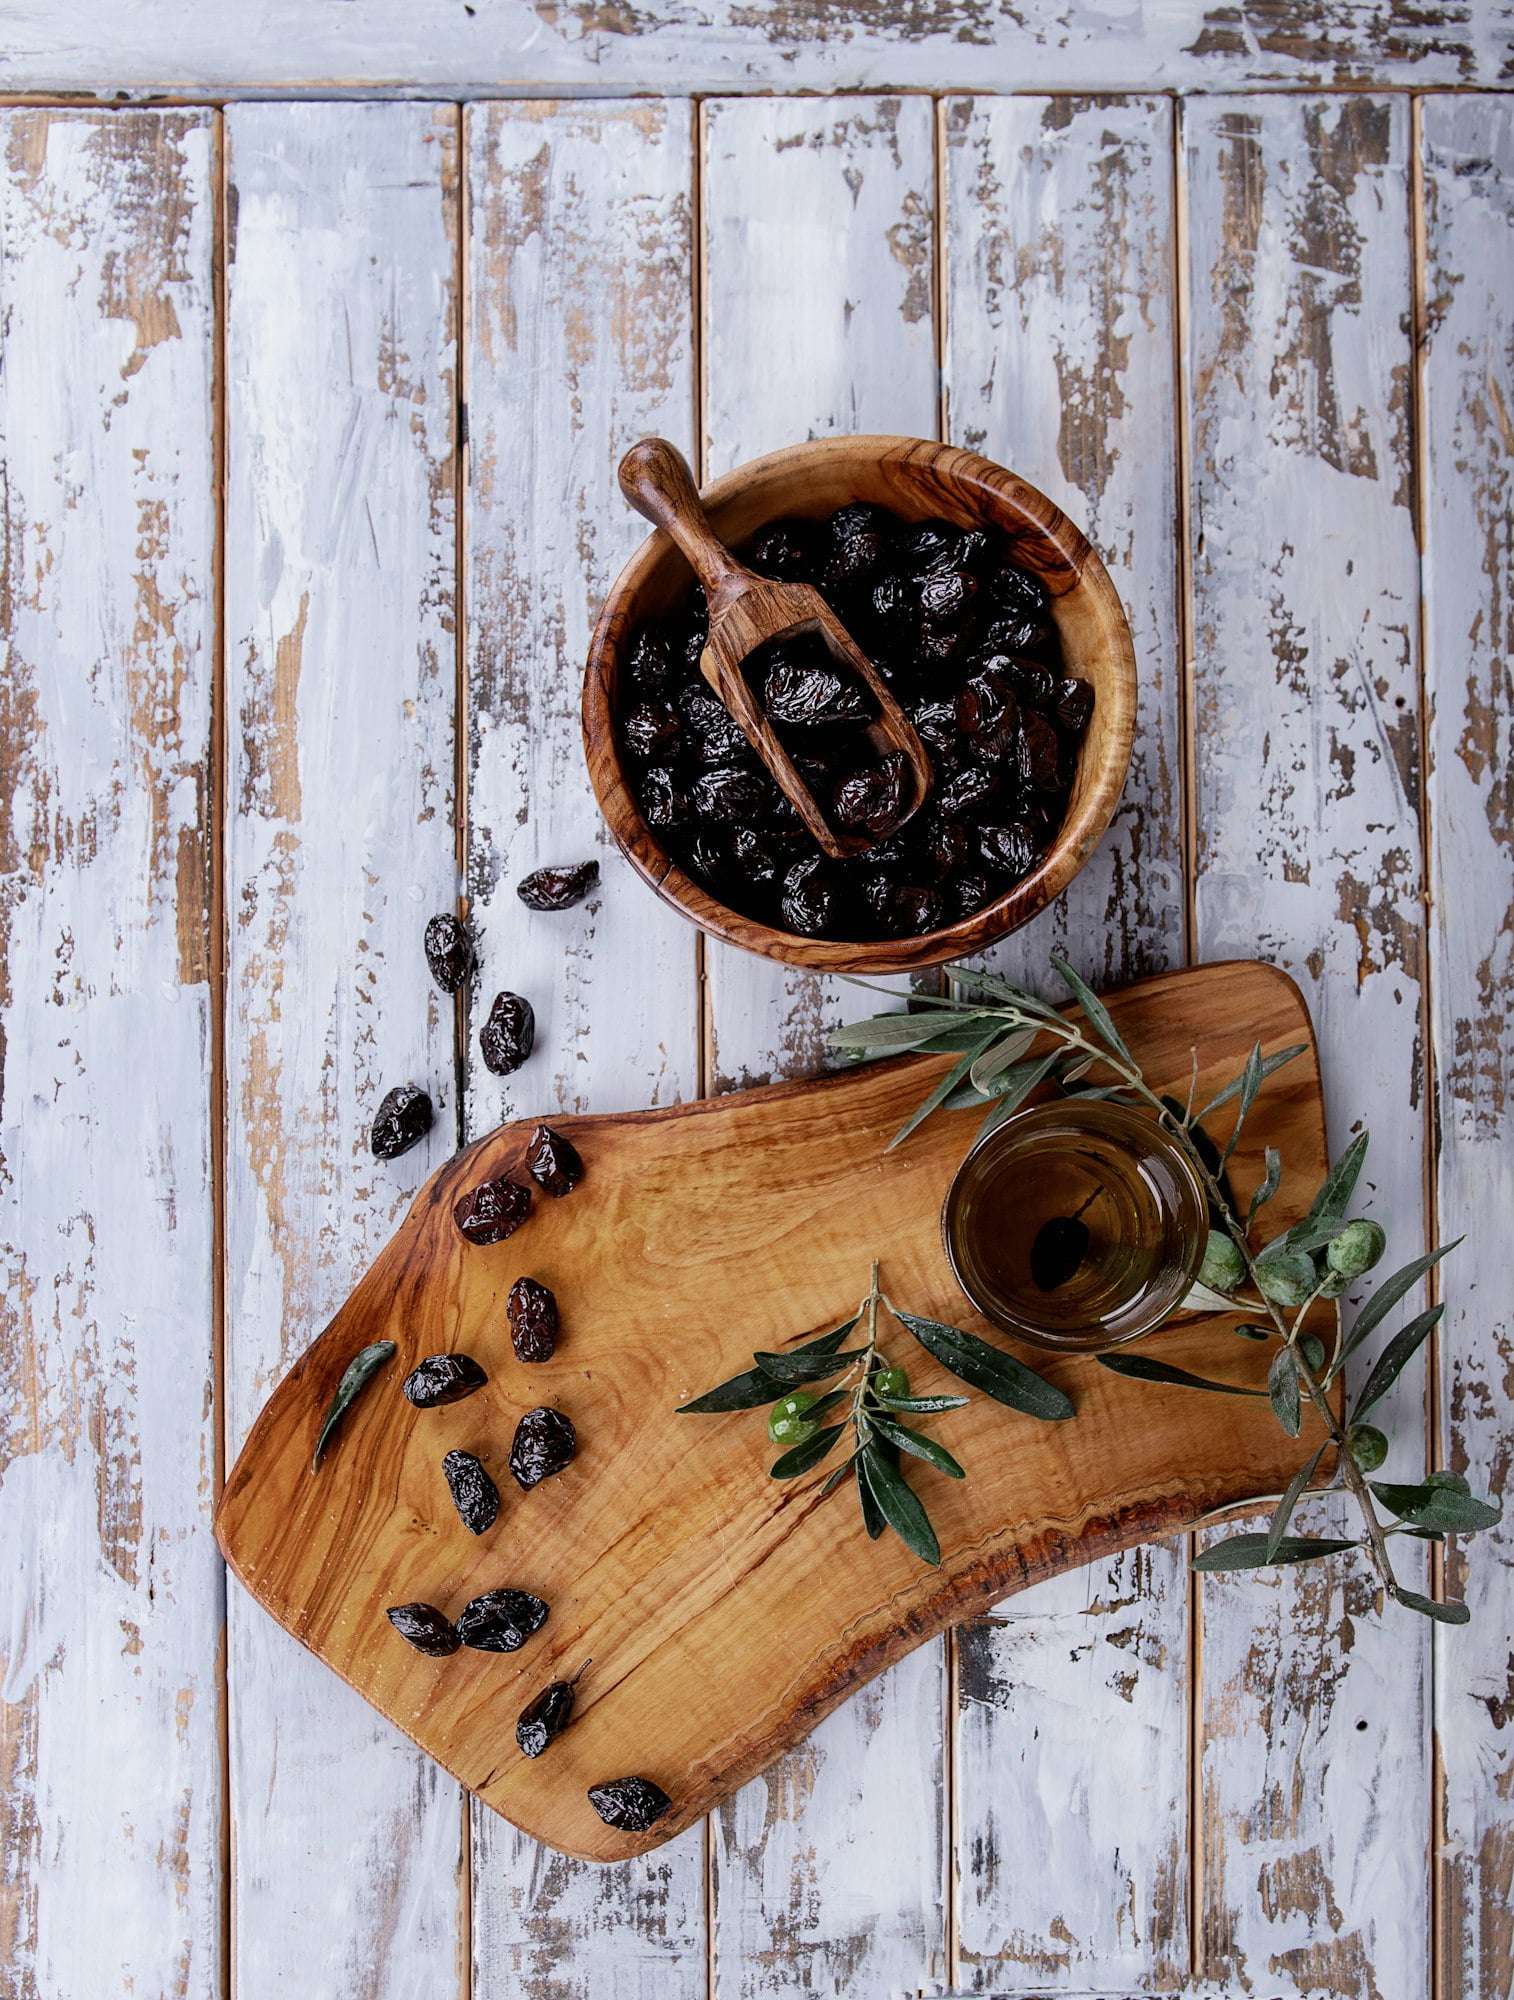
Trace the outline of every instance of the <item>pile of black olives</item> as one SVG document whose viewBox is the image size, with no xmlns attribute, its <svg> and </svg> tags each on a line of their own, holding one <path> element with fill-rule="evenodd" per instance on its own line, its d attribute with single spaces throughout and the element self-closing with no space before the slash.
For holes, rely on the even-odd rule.
<svg viewBox="0 0 1514 2000">
<path fill-rule="evenodd" d="M 919 935 L 977 912 L 1033 869 L 1062 824 L 1094 698 L 1091 684 L 1064 673 L 1044 586 L 1010 561 L 1003 536 L 938 520 L 910 522 L 859 502 L 822 520 L 784 519 L 765 527 L 741 552 L 749 567 L 772 578 L 815 584 L 886 681 L 926 746 L 935 773 L 926 806 L 900 826 L 909 793 L 900 759 L 875 752 L 865 732 L 874 712 L 869 693 L 812 634 L 771 643 L 747 661 L 750 685 L 833 828 L 873 839 L 870 850 L 839 864 L 826 859 L 698 670 L 708 622 L 704 593 L 695 583 L 679 610 L 637 629 L 628 655 L 617 726 L 642 816 L 681 867 L 733 910 L 800 935 L 859 941 Z"/>
</svg>

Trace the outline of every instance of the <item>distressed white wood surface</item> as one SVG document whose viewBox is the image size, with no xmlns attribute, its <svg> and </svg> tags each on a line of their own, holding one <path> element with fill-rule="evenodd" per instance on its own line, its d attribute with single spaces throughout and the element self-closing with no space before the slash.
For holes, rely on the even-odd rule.
<svg viewBox="0 0 1514 2000">
<path fill-rule="evenodd" d="M 219 1658 L 224 1599 L 210 1524 L 216 1472 L 210 1069 L 211 857 L 207 839 L 215 643 L 214 120 L 206 114 L 7 111 L 0 118 L 0 505 L 0 1061 L 4 1061 L 0 1146 L 0 1575 L 0 1988 L 17 1999 L 130 1991 L 202 1999 L 221 1990 Z"/>
<path fill-rule="evenodd" d="M 1196 103 L 1184 109 L 1188 201 L 1198 956 L 1262 955 L 1287 968 L 1306 991 L 1322 1046 L 1329 1132 L 1339 1151 L 1364 1121 L 1375 1135 L 1361 1190 L 1390 1231 L 1393 1264 L 1423 1247 L 1426 1149 L 1418 704 L 1418 566 L 1411 504 L 1409 106 L 1361 97 Z M 1430 1808 L 1426 1699 L 1430 1627 L 1408 1612 L 1383 1612 L 1363 1563 L 1202 1580 L 1199 1971 L 1234 1985 L 1413 1997 L 1429 1990 L 1426 1837 Z M 1423 1462 L 1422 1368 L 1400 1380 L 1386 1426 L 1398 1443 L 1387 1476 L 1414 1477 Z M 1422 1545 L 1394 1543 L 1404 1580 L 1420 1581 Z M 1314 1502 L 1301 1519 L 1348 1522 L 1348 1501 Z"/>
<path fill-rule="evenodd" d="M 454 903 L 455 503 L 457 112 L 449 106 L 236 106 L 227 115 L 227 820 L 227 1442 L 234 1453 L 276 1378 L 310 1342 L 400 1218 L 416 1186 L 456 1145 L 453 1007 L 430 986 L 420 943 L 427 916 Z M 459 1987 L 463 1807 L 458 1787 L 234 1589 L 228 1665 L 234 1838 L 233 1965 L 239 1993 L 339 2000 L 451 1995 Z M 429 1139 L 395 1163 L 371 1159 L 368 1126 L 385 1090 L 410 1079 L 429 1089 L 438 1115 Z"/>
<path fill-rule="evenodd" d="M 466 606 L 469 800 L 468 889 L 480 936 L 480 973 L 469 1014 L 467 1136 L 528 1110 L 615 1110 L 697 1095 L 699 1032 L 695 929 L 651 897 L 611 843 L 583 770 L 578 706 L 592 620 L 620 565 L 647 532 L 619 495 L 613 467 L 631 441 L 655 431 L 692 445 L 695 397 L 693 313 L 693 111 L 685 102 L 482 106 L 467 114 L 470 209 L 466 392 L 470 416 Z M 706 1976 L 704 1830 L 698 1826 L 645 1859 L 601 1869 L 546 1851 L 484 1809 L 473 1809 L 473 1992 L 477 2000 L 703 1996 Z M 536 1052 L 512 1078 L 495 1079 L 478 1060 L 477 1030 L 500 988 L 528 996 L 536 1012 Z M 600 887 L 578 908 L 550 915 L 526 911 L 514 886 L 532 867 L 593 857 L 601 863 Z M 564 1295 L 564 1354 L 572 1342 L 571 1296 Z"/>
<path fill-rule="evenodd" d="M 1238 6 L 1218 0 L 957 0 L 769 0 L 468 0 L 252 0 L 237 8 L 206 7 L 193 0 L 95 0 L 70 8 L 50 0 L 5 0 L 0 9 L 0 86 L 9 90 L 142 87 L 327 90 L 334 86 L 444 94 L 832 89 L 1223 89 L 1256 83 L 1494 85 L 1506 80 L 1514 19 L 1508 0 L 1435 0 L 1414 9 L 1377 0 L 1299 0 Z"/>
<path fill-rule="evenodd" d="M 1426 224 L 1425 488 L 1426 636 L 1433 911 L 1431 947 L 1440 1137 L 1437 1197 L 1441 1238 L 1468 1237 L 1444 1268 L 1440 1418 L 1441 1462 L 1512 1504 L 1514 1315 L 1509 1302 L 1506 1249 L 1514 1192 L 1509 1116 L 1514 1094 L 1514 477 L 1514 103 L 1429 99 L 1421 111 Z M 1472 1624 L 1437 1635 L 1436 1719 L 1445 1791 L 1440 1839 L 1443 1987 L 1447 2000 L 1505 2000 L 1514 1989 L 1514 1541 L 1508 1523 L 1446 1558 L 1447 1591 L 1472 1605 Z"/>
<path fill-rule="evenodd" d="M 945 387 L 948 436 L 1020 471 L 1071 513 L 1104 556 L 1130 618 L 1140 674 L 1140 716 L 1122 806 L 1098 853 L 1054 907 L 993 953 L 993 963 L 1046 989 L 1049 950 L 1060 946 L 1096 986 L 1109 986 L 1184 960 L 1173 291 L 1172 107 L 1169 99 L 1021 99 L 955 99 L 944 106 L 947 252 Z M 1186 1970 L 1188 1590 L 1186 1548 L 1172 1544 L 1140 1549 L 1018 1595 L 958 1633 L 956 1828 L 961 1981 L 987 1987 L 1036 1980 L 1048 1988 L 1145 1983 L 1165 1988 Z M 1042 1859 L 1034 1870 L 1021 1865 L 1028 1842 Z"/>
<path fill-rule="evenodd" d="M 920 98 L 713 102 L 704 109 L 705 475 L 799 438 L 853 430 L 937 434 L 934 304 L 934 134 L 932 106 Z M 720 1998 L 913 1991 L 945 1982 L 944 1834 L 945 1644 L 937 1640 L 891 1669 L 713 1817 L 714 1989 Z M 709 942 L 706 952 L 712 1088 L 819 1068 L 822 1029 L 862 995 Z"/>
</svg>

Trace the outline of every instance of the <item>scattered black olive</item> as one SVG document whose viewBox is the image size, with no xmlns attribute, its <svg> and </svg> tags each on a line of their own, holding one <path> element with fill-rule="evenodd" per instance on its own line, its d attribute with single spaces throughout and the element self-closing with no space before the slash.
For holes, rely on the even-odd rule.
<svg viewBox="0 0 1514 2000">
<path fill-rule="evenodd" d="M 504 1176 L 482 1183 L 467 1191 L 455 1204 L 453 1212 L 455 1226 L 468 1242 L 481 1246 L 493 1245 L 509 1237 L 527 1217 L 531 1204 L 531 1190 L 522 1184 Z"/>
<path fill-rule="evenodd" d="M 568 1195 L 584 1176 L 584 1163 L 572 1144 L 551 1128 L 541 1123 L 533 1129 L 528 1142 L 526 1164 L 530 1173 L 546 1194 L 556 1197 Z"/>
<path fill-rule="evenodd" d="M 442 1467 L 455 1507 L 465 1527 L 475 1535 L 484 1533 L 493 1525 L 500 1511 L 500 1496 L 497 1486 L 476 1456 L 463 1450 L 452 1450 L 444 1455 Z"/>
<path fill-rule="evenodd" d="M 450 913 L 440 913 L 428 921 L 424 935 L 424 952 L 433 981 L 444 994 L 453 995 L 464 985 L 474 969 L 476 958 L 473 942 L 467 928 L 458 917 Z"/>
<path fill-rule="evenodd" d="M 573 1716 L 577 1683 L 592 1662 L 586 1659 L 571 1679 L 552 1683 L 523 1710 L 517 1722 L 516 1734 L 519 1747 L 526 1757 L 536 1758 L 566 1729 Z"/>
<path fill-rule="evenodd" d="M 671 1801 L 667 1794 L 650 1779 L 632 1774 L 588 1788 L 588 1799 L 599 1817 L 609 1826 L 632 1833 L 645 1832 L 670 1809 Z"/>
<path fill-rule="evenodd" d="M 387 1161 L 399 1157 L 421 1141 L 431 1129 L 435 1117 L 429 1094 L 414 1084 L 408 1083 L 391 1089 L 382 1100 L 374 1119 L 371 1132 L 371 1147 L 374 1158 Z"/>
<path fill-rule="evenodd" d="M 455 1626 L 434 1606 L 421 1602 L 414 1602 L 388 1608 L 386 1615 L 397 1632 L 415 1649 L 431 1657 L 446 1657 L 456 1652 L 463 1643 Z"/>
<path fill-rule="evenodd" d="M 537 912 L 558 912 L 576 905 L 599 883 L 598 860 L 589 860 L 575 865 L 556 867 L 541 867 L 525 876 L 517 886 L 517 895 L 525 906 Z M 530 1037 L 528 1033 L 524 1053 L 530 1053 Z"/>
<path fill-rule="evenodd" d="M 520 1277 L 512 1286 L 507 1298 L 507 1313 L 511 1328 L 512 1341 L 517 1358 L 524 1363 L 538 1363 L 548 1361 L 554 1353 L 560 1324 L 560 1316 L 555 1297 L 550 1289 L 532 1277 Z"/>
<path fill-rule="evenodd" d="M 519 1069 L 531 1054 L 535 1030 L 534 1013 L 530 1003 L 518 995 L 506 991 L 497 994 L 488 1017 L 480 1031 L 480 1049 L 486 1067 L 495 1075 L 506 1076 Z"/>
<path fill-rule="evenodd" d="M 1013 563 L 1011 542 L 997 532 L 935 520 L 908 522 L 860 502 L 825 520 L 782 520 L 759 530 L 743 552 L 759 572 L 817 584 L 913 720 L 935 769 L 927 809 L 900 825 L 890 775 L 866 733 L 876 717 L 866 689 L 837 663 L 815 634 L 788 635 L 748 661 L 749 686 L 832 824 L 874 843 L 871 852 L 837 865 L 826 858 L 759 762 L 739 727 L 697 672 L 708 616 L 702 592 L 691 589 L 681 604 L 632 636 L 618 718 L 632 785 L 645 820 L 676 864 L 716 898 L 747 915 L 805 937 L 908 937 L 983 908 L 1006 892 L 1058 837 L 1094 701 L 1092 686 L 1065 673 L 1044 586 Z M 991 827 L 1024 829 L 1008 846 L 985 838 Z"/>
<path fill-rule="evenodd" d="M 402 1388 L 406 1399 L 416 1408 L 428 1409 L 456 1403 L 485 1386 L 488 1377 L 473 1357 L 463 1353 L 441 1353 L 421 1360 L 405 1379 Z"/>
<path fill-rule="evenodd" d="M 537 1596 L 521 1589 L 505 1587 L 484 1593 L 467 1604 L 456 1621 L 456 1629 L 462 1644 L 476 1650 L 508 1652 L 517 1650 L 547 1621 L 550 1606 Z"/>
<path fill-rule="evenodd" d="M 546 1478 L 561 1472 L 573 1459 L 576 1449 L 576 1438 L 573 1425 L 567 1416 L 554 1409 L 541 1407 L 527 1411 L 519 1420 L 509 1455 L 510 1470 L 523 1490 L 529 1490 Z"/>
</svg>

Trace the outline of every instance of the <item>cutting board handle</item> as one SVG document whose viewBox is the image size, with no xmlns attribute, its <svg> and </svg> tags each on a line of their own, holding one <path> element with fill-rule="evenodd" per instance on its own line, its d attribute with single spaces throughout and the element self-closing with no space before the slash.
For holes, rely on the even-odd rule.
<svg viewBox="0 0 1514 2000">
<path fill-rule="evenodd" d="M 660 437 L 649 437 L 634 443 L 621 460 L 618 473 L 621 489 L 629 503 L 645 518 L 667 533 L 687 558 L 704 587 L 712 607 L 718 598 L 755 581 L 750 573 L 718 539 L 709 525 L 687 461 L 672 442 Z"/>
</svg>

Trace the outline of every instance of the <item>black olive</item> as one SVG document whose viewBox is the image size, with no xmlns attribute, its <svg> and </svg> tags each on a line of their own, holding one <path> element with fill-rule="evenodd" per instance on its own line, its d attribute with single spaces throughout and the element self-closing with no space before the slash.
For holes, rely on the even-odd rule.
<svg viewBox="0 0 1514 2000">
<path fill-rule="evenodd" d="M 767 802 L 763 778 L 756 772 L 744 768 L 721 766 L 702 772 L 691 789 L 691 803 L 695 814 L 718 825 L 748 823 L 762 811 Z"/>
<path fill-rule="evenodd" d="M 858 585 L 870 578 L 881 562 L 885 544 L 885 515 L 867 503 L 855 503 L 837 510 L 830 519 L 830 545 L 824 561 L 823 580 L 831 585 Z"/>
<path fill-rule="evenodd" d="M 534 1042 L 534 1012 L 529 1002 L 518 995 L 505 991 L 496 995 L 489 1016 L 480 1030 L 479 1043 L 484 1064 L 494 1075 L 505 1076 L 519 1069 L 530 1056 Z"/>
<path fill-rule="evenodd" d="M 917 576 L 939 567 L 949 567 L 959 563 L 962 538 L 960 531 L 944 520 L 934 519 L 916 523 L 902 530 L 893 541 L 893 555 L 904 569 Z"/>
<path fill-rule="evenodd" d="M 374 1119 L 371 1131 L 371 1150 L 375 1159 L 390 1160 L 399 1157 L 420 1142 L 430 1130 L 434 1121 L 432 1102 L 427 1093 L 411 1082 L 391 1089 L 383 1098 Z"/>
<path fill-rule="evenodd" d="M 1086 728 L 1094 707 L 1094 691 L 1091 683 L 1072 677 L 1062 677 L 1057 681 L 1053 702 L 1053 711 L 1060 727 L 1073 737 L 1080 736 Z"/>
<path fill-rule="evenodd" d="M 765 885 L 775 882 L 784 864 L 782 856 L 776 852 L 773 843 L 752 827 L 737 827 L 730 837 L 730 852 L 733 869 L 748 883 Z"/>
<path fill-rule="evenodd" d="M 920 591 L 920 606 L 923 617 L 933 625 L 961 619 L 970 609 L 979 588 L 977 578 L 967 569 L 940 568 L 932 570 L 923 581 Z"/>
<path fill-rule="evenodd" d="M 817 855 L 796 863 L 784 877 L 780 906 L 783 921 L 792 930 L 804 936 L 821 936 L 828 930 L 835 917 L 839 902 L 834 874 L 823 858 Z"/>
<path fill-rule="evenodd" d="M 835 793 L 833 808 L 836 823 L 845 830 L 883 837 L 894 831 L 903 814 L 907 765 L 902 753 L 888 753 L 876 766 L 855 773 L 844 780 Z"/>
<path fill-rule="evenodd" d="M 1065 789 L 1061 744 L 1054 727 L 1043 715 L 1032 712 L 1022 714 L 1020 765 L 1022 779 L 1030 790 L 1056 795 Z"/>
<path fill-rule="evenodd" d="M 572 1679 L 553 1682 L 521 1712 L 516 1729 L 517 1742 L 523 1754 L 533 1758 L 540 1755 L 570 1723 L 574 1711 L 577 1682 L 592 1662 L 586 1660 Z"/>
<path fill-rule="evenodd" d="M 627 710 L 622 717 L 622 733 L 627 746 L 633 754 L 649 764 L 668 763 L 676 754 L 682 741 L 683 723 L 677 711 L 667 702 L 641 701 Z"/>
<path fill-rule="evenodd" d="M 722 703 L 700 683 L 685 690 L 678 698 L 678 707 L 695 739 L 698 758 L 703 765 L 714 765 L 733 762 L 750 756 L 750 747 L 744 734 Z"/>
<path fill-rule="evenodd" d="M 402 1383 L 402 1393 L 415 1408 L 428 1409 L 456 1403 L 485 1386 L 488 1378 L 484 1371 L 472 1357 L 464 1353 L 449 1352 L 431 1356 L 419 1362 Z"/>
<path fill-rule="evenodd" d="M 718 835 L 707 829 L 701 829 L 690 837 L 684 855 L 685 864 L 691 874 L 718 894 L 722 893 L 729 866 L 729 856 Z"/>
<path fill-rule="evenodd" d="M 981 635 L 980 650 L 987 655 L 1005 655 L 1013 657 L 1039 650 L 1044 643 L 1047 635 L 1040 621 L 1011 614 L 1004 614 L 989 620 Z"/>
<path fill-rule="evenodd" d="M 573 1145 L 550 1127 L 540 1123 L 532 1131 L 527 1145 L 526 1165 L 531 1175 L 546 1193 L 555 1197 L 567 1196 L 584 1176 L 584 1163 Z"/>
<path fill-rule="evenodd" d="M 442 912 L 428 921 L 424 935 L 424 952 L 432 978 L 441 991 L 450 995 L 456 993 L 465 983 L 474 969 L 476 960 L 473 942 L 466 927 L 456 915 Z"/>
<path fill-rule="evenodd" d="M 977 874 L 967 874 L 957 877 L 952 887 L 958 916 L 963 917 L 974 914 L 996 898 L 999 893 L 984 876 Z"/>
<path fill-rule="evenodd" d="M 590 860 L 570 866 L 542 867 L 525 876 L 517 886 L 517 895 L 525 906 L 537 912 L 557 912 L 577 905 L 599 882 L 599 864 L 597 860 Z"/>
<path fill-rule="evenodd" d="M 1039 847 L 1032 829 L 1021 820 L 1005 824 L 984 826 L 979 832 L 979 847 L 982 857 L 989 867 L 1014 878 L 1022 876 L 1034 866 L 1039 854 Z"/>
<path fill-rule="evenodd" d="M 453 1450 L 446 1453 L 442 1461 L 442 1468 L 455 1506 L 462 1523 L 475 1535 L 483 1533 L 495 1523 L 500 1509 L 500 1496 L 497 1486 L 476 1456 L 463 1450 Z"/>
<path fill-rule="evenodd" d="M 927 748 L 944 753 L 953 747 L 957 736 L 956 705 L 952 700 L 934 699 L 915 703 L 908 711 L 911 722 Z"/>
<path fill-rule="evenodd" d="M 516 1279 L 507 1297 L 506 1309 L 511 1328 L 512 1342 L 518 1359 L 524 1363 L 539 1363 L 549 1360 L 554 1353 L 560 1324 L 559 1312 L 553 1291 L 529 1276 Z"/>
<path fill-rule="evenodd" d="M 577 1437 L 570 1419 L 558 1410 L 540 1407 L 527 1411 L 519 1420 L 510 1451 L 509 1462 L 511 1473 L 523 1490 L 529 1490 L 546 1478 L 561 1472 L 575 1458 Z"/>
<path fill-rule="evenodd" d="M 849 676 L 827 661 L 805 661 L 784 656 L 775 660 L 767 669 L 762 684 L 762 702 L 773 723 L 796 727 L 831 727 L 862 722 L 872 713 L 862 688 Z"/>
<path fill-rule="evenodd" d="M 531 1204 L 531 1190 L 507 1176 L 480 1183 L 468 1191 L 455 1204 L 453 1212 L 455 1225 L 466 1241 L 481 1246 L 493 1245 L 508 1238 L 527 1217 Z"/>
<path fill-rule="evenodd" d="M 666 637 L 651 627 L 644 626 L 637 632 L 630 649 L 627 672 L 632 688 L 643 697 L 657 698 L 666 694 L 674 684 L 682 665 L 675 657 Z"/>
<path fill-rule="evenodd" d="M 1003 666 L 997 664 L 984 670 L 965 683 L 957 695 L 955 711 L 958 728 L 972 740 L 978 753 L 992 758 L 1001 757 L 1013 742 L 1019 726 L 1020 707 L 1010 676 Z"/>
<path fill-rule="evenodd" d="M 936 804 L 940 812 L 952 817 L 969 817 L 982 810 L 992 801 L 998 788 L 994 773 L 984 765 L 967 762 L 946 773 L 935 794 Z"/>
<path fill-rule="evenodd" d="M 634 1833 L 645 1832 L 670 1809 L 671 1799 L 658 1785 L 642 1776 L 633 1775 L 601 1783 L 588 1790 L 589 1801 L 602 1821 L 615 1828 Z"/>
<path fill-rule="evenodd" d="M 820 534 L 814 522 L 800 518 L 790 518 L 771 523 L 755 536 L 746 550 L 747 565 L 763 576 L 789 582 L 811 582 L 818 576 L 820 557 Z"/>
<path fill-rule="evenodd" d="M 388 1607 L 386 1615 L 397 1632 L 417 1650 L 431 1657 L 446 1657 L 459 1650 L 462 1642 L 456 1627 L 435 1607 L 421 1601 Z"/>
<path fill-rule="evenodd" d="M 467 1604 L 457 1619 L 457 1630 L 462 1643 L 475 1650 L 510 1652 L 517 1650 L 545 1623 L 549 1615 L 549 1606 L 537 1596 L 521 1589 L 506 1587 L 484 1593 Z"/>
<path fill-rule="evenodd" d="M 1039 619 L 1044 616 L 1048 602 L 1045 588 L 1037 578 L 1014 565 L 1002 565 L 988 579 L 989 594 L 1003 611 L 1026 618 Z"/>
<path fill-rule="evenodd" d="M 641 782 L 639 800 L 643 816 L 650 828 L 661 831 L 674 829 L 690 817 L 687 797 L 677 784 L 671 771 L 664 767 L 653 767 L 646 772 Z"/>
</svg>

